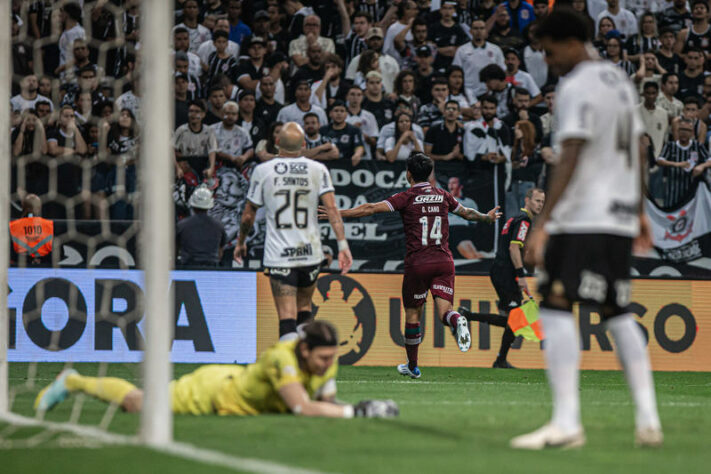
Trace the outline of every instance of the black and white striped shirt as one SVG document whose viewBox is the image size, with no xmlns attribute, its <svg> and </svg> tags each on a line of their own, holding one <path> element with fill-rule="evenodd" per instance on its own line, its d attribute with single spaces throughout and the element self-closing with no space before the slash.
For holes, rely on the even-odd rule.
<svg viewBox="0 0 711 474">
<path fill-rule="evenodd" d="M 346 54 L 345 63 L 347 66 L 352 59 L 361 54 L 367 47 L 365 40 L 352 31 L 348 33 L 345 39 Z"/>
<path fill-rule="evenodd" d="M 384 0 L 356 0 L 354 10 L 355 12 L 364 11 L 368 12 L 371 16 L 373 20 L 373 23 L 377 23 L 382 20 L 388 8 L 387 4 L 388 2 Z"/>
<path fill-rule="evenodd" d="M 664 167 L 664 175 L 665 179 L 663 199 L 665 207 L 672 207 L 678 205 L 687 198 L 689 194 L 695 190 L 699 180 L 692 177 L 692 171 L 694 167 L 707 161 L 708 157 L 708 153 L 704 146 L 695 140 L 691 140 L 687 146 L 683 146 L 677 141 L 668 141 L 664 146 L 658 160 L 661 159 L 677 163 L 688 162 L 690 166 L 682 168 L 680 167 Z"/>
</svg>

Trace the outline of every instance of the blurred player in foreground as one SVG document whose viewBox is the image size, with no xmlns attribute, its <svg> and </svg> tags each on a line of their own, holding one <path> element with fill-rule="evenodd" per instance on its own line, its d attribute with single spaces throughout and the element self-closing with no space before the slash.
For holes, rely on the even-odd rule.
<svg viewBox="0 0 711 474">
<path fill-rule="evenodd" d="M 459 312 L 470 321 L 478 321 L 505 327 L 498 355 L 493 364 L 493 368 L 514 368 L 507 360 L 508 352 L 516 337 L 507 323 L 508 317 L 511 310 L 520 306 L 523 301 L 523 293 L 530 295 L 525 277 L 525 271 L 523 263 L 523 253 L 526 238 L 534 220 L 541 212 L 545 199 L 544 190 L 537 188 L 532 188 L 526 192 L 525 205 L 520 214 L 507 220 L 501 232 L 498 250 L 490 271 L 490 278 L 499 299 L 499 314 L 473 313 L 460 306 Z"/>
<path fill-rule="evenodd" d="M 463 206 L 448 192 L 432 186 L 429 180 L 434 168 L 433 160 L 421 152 L 412 152 L 407 161 L 407 178 L 411 188 L 377 203 L 367 203 L 352 209 L 341 211 L 341 216 L 345 218 L 369 216 L 378 213 L 399 211 L 402 218 L 406 240 L 406 252 L 402 291 L 403 304 L 406 312 L 405 343 L 408 363 L 397 366 L 399 374 L 419 379 L 421 373 L 418 367 L 418 348 L 422 338 L 420 323 L 422 311 L 428 292 L 432 293 L 437 314 L 444 324 L 450 327 L 461 352 L 469 351 L 471 340 L 467 320 L 453 309 L 455 272 L 453 258 L 448 245 L 449 232 L 448 213 L 453 213 L 468 220 L 492 223 L 501 216 L 498 206 L 485 214 Z M 321 209 L 320 217 L 326 218 L 326 209 Z"/>
<path fill-rule="evenodd" d="M 234 365 L 206 365 L 172 382 L 170 386 L 173 412 L 177 414 L 208 415 L 254 415 L 272 413 L 290 413 L 304 416 L 346 418 L 359 417 L 393 417 L 399 414 L 398 406 L 391 400 L 366 400 L 354 405 L 335 403 L 338 343 L 336 329 L 327 322 L 317 321 L 303 326 L 303 336 L 296 340 L 278 343 L 264 352 L 255 363 L 246 366 Z M 142 409 L 143 391 L 126 380 L 110 377 L 89 377 L 80 375 L 72 369 L 62 371 L 55 381 L 40 392 L 35 400 L 35 410 L 48 411 L 72 393 L 85 393 L 106 402 L 115 403 L 128 412 L 138 412 Z"/>
<path fill-rule="evenodd" d="M 329 171 L 324 165 L 301 155 L 301 151 L 305 146 L 304 132 L 296 122 L 289 122 L 284 125 L 277 139 L 279 156 L 257 166 L 252 174 L 245 208 L 243 212 L 238 241 L 234 251 L 234 259 L 240 263 L 247 253 L 246 238 L 251 230 L 259 207 L 265 206 L 267 226 L 263 263 L 266 273 L 269 277 L 273 296 L 279 319 L 279 340 L 290 340 L 297 337 L 297 326 L 311 320 L 312 297 L 323 257 L 320 230 L 317 218 L 319 199 L 323 204 L 337 238 L 339 266 L 344 274 L 352 266 L 352 257 L 345 236 L 344 226 L 335 203 L 335 195 Z"/>
<path fill-rule="evenodd" d="M 528 240 L 527 263 L 544 264 L 539 286 L 543 299 L 540 312 L 545 338 L 545 355 L 547 374 L 553 397 L 553 414 L 550 422 L 534 432 L 514 438 L 511 447 L 527 449 L 582 446 L 585 442 L 580 413 L 579 378 L 580 346 L 572 306 L 576 301 L 593 304 L 613 337 L 636 407 L 636 445 L 641 446 L 660 446 L 663 439 L 656 403 L 652 374 L 644 335 L 628 309 L 630 293 L 630 270 L 632 249 L 647 250 L 651 247 L 650 226 L 643 209 L 643 172 L 646 159 L 640 152 L 640 141 L 645 129 L 636 109 L 639 94 L 622 69 L 609 62 L 591 60 L 587 46 L 590 36 L 583 18 L 568 8 L 558 8 L 545 18 L 536 30 L 552 72 L 562 78 L 556 93 L 555 115 L 558 123 L 555 147 L 559 150 L 545 205 Z"/>
</svg>

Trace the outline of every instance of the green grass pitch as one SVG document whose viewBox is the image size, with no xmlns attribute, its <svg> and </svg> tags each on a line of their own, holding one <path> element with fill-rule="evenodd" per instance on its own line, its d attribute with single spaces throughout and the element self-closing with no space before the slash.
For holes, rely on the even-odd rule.
<svg viewBox="0 0 711 474">
<path fill-rule="evenodd" d="M 395 420 L 338 420 L 297 418 L 292 416 L 226 417 L 175 416 L 175 439 L 236 456 L 279 462 L 284 465 L 330 472 L 377 473 L 463 472 L 588 473 L 711 473 L 711 373 L 655 373 L 660 412 L 666 439 L 662 450 L 633 449 L 633 407 L 622 373 L 585 371 L 581 376 L 581 397 L 588 444 L 583 449 L 566 451 L 524 452 L 508 449 L 509 438 L 539 427 L 549 418 L 551 405 L 544 371 L 447 368 L 422 368 L 423 378 L 415 381 L 401 377 L 390 367 L 341 367 L 339 378 L 339 399 L 352 402 L 368 398 L 392 398 L 400 404 L 401 416 Z M 55 442 L 34 448 L 0 449 L 0 473 L 23 473 L 180 473 L 233 472 L 160 454 L 144 448 L 104 446 L 60 449 Z M 139 416 L 117 412 L 109 430 L 132 435 L 138 431 Z M 87 399 L 82 412 L 81 423 L 98 423 L 106 405 Z M 15 412 L 31 416 L 35 392 L 19 394 L 12 408 Z M 109 375 L 134 378 L 139 371 L 134 364 L 109 365 Z M 48 383 L 61 368 L 60 364 L 39 364 L 37 376 L 42 384 Z M 70 398 L 47 416 L 52 421 L 68 421 L 73 403 Z M 10 364 L 11 385 L 22 384 L 27 371 L 27 364 Z M 96 364 L 76 364 L 77 369 L 88 376 L 96 373 Z M 191 365 L 175 365 L 176 377 L 195 368 Z M 23 428 L 9 437 L 26 437 L 34 432 Z M 8 427 L 0 424 L 0 438 Z"/>
</svg>

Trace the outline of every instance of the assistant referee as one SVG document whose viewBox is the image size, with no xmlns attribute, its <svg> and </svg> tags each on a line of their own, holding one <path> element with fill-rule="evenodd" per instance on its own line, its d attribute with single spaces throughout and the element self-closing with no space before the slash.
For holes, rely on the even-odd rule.
<svg viewBox="0 0 711 474">
<path fill-rule="evenodd" d="M 535 218 L 542 210 L 545 200 L 545 192 L 539 188 L 528 189 L 524 200 L 525 204 L 519 215 L 509 218 L 502 229 L 497 253 L 490 271 L 490 278 L 499 299 L 498 306 L 499 314 L 481 313 L 473 313 L 465 308 L 460 307 L 459 312 L 469 320 L 483 322 L 505 328 L 497 357 L 493 364 L 493 368 L 514 368 L 507 360 L 507 355 L 510 348 L 515 339 L 515 335 L 507 323 L 508 315 L 511 310 L 521 305 L 523 298 L 522 292 L 528 292 L 523 263 L 523 250 L 526 238 Z"/>
</svg>

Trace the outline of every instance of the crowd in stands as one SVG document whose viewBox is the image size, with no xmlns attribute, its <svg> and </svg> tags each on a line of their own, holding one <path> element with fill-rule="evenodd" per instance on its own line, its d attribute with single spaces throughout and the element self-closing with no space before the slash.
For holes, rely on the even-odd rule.
<svg viewBox="0 0 711 474">
<path fill-rule="evenodd" d="M 548 69 L 542 49 L 534 34 L 539 19 L 564 2 L 587 17 L 595 38 L 590 52 L 623 68 L 640 89 L 639 109 L 646 128 L 645 143 L 649 154 L 650 190 L 661 206 L 676 206 L 706 174 L 711 110 L 711 36 L 709 0 L 556 0 L 507 0 L 176 0 L 172 44 L 174 49 L 175 173 L 184 193 L 204 182 L 212 189 L 228 169 L 248 180 L 252 167 L 279 154 L 274 139 L 282 124 L 292 120 L 303 125 L 306 135 L 305 156 L 322 161 L 347 160 L 357 167 L 367 160 L 403 161 L 412 150 L 423 150 L 437 160 L 462 160 L 501 170 L 507 177 L 506 210 L 519 209 L 528 188 L 543 185 L 555 158 L 552 137 L 557 130 L 553 109 L 557 79 Z M 48 195 L 46 217 L 134 219 L 141 122 L 141 77 L 140 25 L 140 0 L 54 1 L 13 1 L 13 78 L 12 117 L 13 193 Z M 71 198 L 52 208 L 54 195 Z"/>
</svg>

